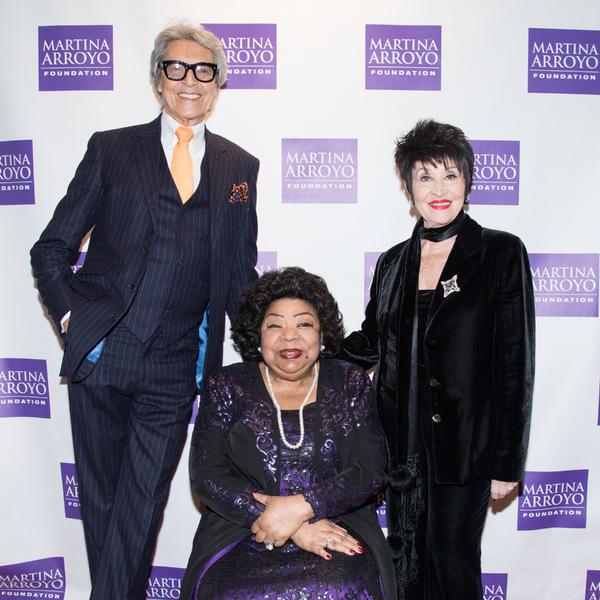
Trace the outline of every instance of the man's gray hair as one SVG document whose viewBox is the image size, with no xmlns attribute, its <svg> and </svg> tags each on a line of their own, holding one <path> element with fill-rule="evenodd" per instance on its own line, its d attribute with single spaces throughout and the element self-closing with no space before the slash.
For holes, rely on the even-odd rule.
<svg viewBox="0 0 600 600">
<path fill-rule="evenodd" d="M 157 93 L 160 80 L 161 65 L 165 58 L 169 44 L 176 41 L 192 41 L 197 43 L 211 51 L 214 61 L 217 65 L 216 86 L 220 89 L 227 81 L 227 65 L 224 51 L 218 38 L 212 33 L 208 31 L 201 25 L 193 25 L 186 21 L 179 21 L 167 27 L 156 36 L 150 64 L 150 73 L 153 85 Z"/>
</svg>

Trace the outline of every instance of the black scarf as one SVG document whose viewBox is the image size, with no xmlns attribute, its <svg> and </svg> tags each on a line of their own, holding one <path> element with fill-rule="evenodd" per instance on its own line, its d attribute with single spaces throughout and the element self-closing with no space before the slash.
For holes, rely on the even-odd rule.
<svg viewBox="0 0 600 600">
<path fill-rule="evenodd" d="M 441 227 L 435 228 L 425 228 L 423 219 L 420 219 L 417 225 L 417 232 L 420 239 L 425 239 L 434 242 L 440 242 L 450 238 L 458 234 L 463 224 L 466 217 L 464 210 L 460 210 L 462 211 L 449 223 Z"/>
</svg>

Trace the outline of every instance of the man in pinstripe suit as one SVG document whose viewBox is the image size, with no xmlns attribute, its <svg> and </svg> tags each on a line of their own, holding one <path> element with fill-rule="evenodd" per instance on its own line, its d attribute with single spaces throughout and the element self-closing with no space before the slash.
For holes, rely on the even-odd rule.
<svg viewBox="0 0 600 600">
<path fill-rule="evenodd" d="M 94 600 L 143 600 L 157 532 L 173 472 L 185 438 L 196 389 L 199 326 L 209 311 L 203 374 L 221 365 L 226 311 L 235 316 L 240 291 L 256 277 L 256 183 L 258 160 L 230 141 L 207 131 L 204 124 L 228 75 L 225 56 L 217 38 L 202 28 L 178 22 L 157 35 L 151 61 L 152 80 L 165 110 L 149 124 L 94 134 L 67 192 L 31 253 L 33 269 L 41 296 L 63 337 L 65 349 L 62 374 L 67 376 L 80 499 Z M 193 171 L 193 192 L 189 199 L 181 196 L 169 170 L 180 124 L 194 130 L 189 146 Z M 83 238 L 92 230 L 84 266 L 74 275 L 69 264 L 77 256 Z"/>
</svg>

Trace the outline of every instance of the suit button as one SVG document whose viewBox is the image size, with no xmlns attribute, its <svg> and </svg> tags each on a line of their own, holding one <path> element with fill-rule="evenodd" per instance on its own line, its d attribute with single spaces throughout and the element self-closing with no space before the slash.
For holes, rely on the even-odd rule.
<svg viewBox="0 0 600 600">
<path fill-rule="evenodd" d="M 432 416 L 432 420 L 436 423 L 440 423 L 442 420 L 442 419 L 441 415 L 437 414 L 435 414 Z"/>
<path fill-rule="evenodd" d="M 118 315 L 119 314 L 115 313 L 111 315 L 111 318 L 114 322 L 115 321 L 118 319 Z"/>
<path fill-rule="evenodd" d="M 148 252 L 149 254 L 149 249 L 148 247 L 144 247 L 143 250 L 143 252 L 147 254 Z"/>
<path fill-rule="evenodd" d="M 129 286 L 129 288 L 132 292 L 133 291 L 136 289 L 136 285 L 133 283 L 132 282 Z"/>
<path fill-rule="evenodd" d="M 436 387 L 440 384 L 439 383 L 436 379 L 432 377 L 432 378 L 429 379 L 429 385 L 432 387 Z"/>
<path fill-rule="evenodd" d="M 178 259 L 178 260 L 175 261 L 175 263 L 177 266 L 181 266 L 182 265 L 182 261 Z"/>
</svg>

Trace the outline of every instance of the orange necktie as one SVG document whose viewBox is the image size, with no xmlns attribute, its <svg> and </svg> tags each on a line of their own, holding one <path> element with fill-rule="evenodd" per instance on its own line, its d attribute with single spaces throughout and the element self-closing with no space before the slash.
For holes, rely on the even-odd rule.
<svg viewBox="0 0 600 600">
<path fill-rule="evenodd" d="M 192 195 L 194 190 L 193 185 L 193 168 L 192 161 L 189 150 L 189 141 L 195 136 L 192 128 L 181 126 L 176 129 L 175 133 L 178 139 L 174 149 L 171 166 L 171 174 L 181 197 L 182 202 L 185 203 Z"/>
</svg>

